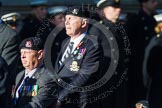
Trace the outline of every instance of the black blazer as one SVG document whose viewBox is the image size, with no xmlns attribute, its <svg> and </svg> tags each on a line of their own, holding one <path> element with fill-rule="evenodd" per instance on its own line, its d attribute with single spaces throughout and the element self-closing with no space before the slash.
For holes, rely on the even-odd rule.
<svg viewBox="0 0 162 108">
<path fill-rule="evenodd" d="M 80 108 L 80 107 L 84 108 L 87 106 L 88 102 L 84 102 L 80 104 L 76 103 L 68 103 L 67 105 L 67 101 L 64 100 L 67 99 L 79 99 L 79 101 L 81 101 L 83 100 L 79 97 L 86 97 L 82 99 L 87 99 L 91 92 L 77 92 L 70 90 L 76 87 L 73 86 L 79 87 L 92 84 L 97 81 L 96 78 L 100 69 L 100 67 L 102 59 L 102 52 L 101 47 L 98 41 L 97 37 L 88 35 L 85 35 L 85 36 L 81 41 L 77 47 L 70 56 L 70 57 L 66 59 L 63 63 L 63 65 L 59 66 L 59 61 L 64 53 L 68 44 L 70 40 L 70 38 L 68 38 L 62 43 L 64 43 L 62 46 L 61 52 L 57 60 L 55 68 L 56 70 L 56 72 L 59 77 L 57 81 L 58 81 L 58 84 L 61 84 L 63 80 L 65 83 L 72 85 L 72 87 L 68 88 L 64 87 L 65 86 L 60 87 L 58 96 L 59 100 L 60 100 L 64 101 L 62 107 L 68 108 Z"/>
</svg>

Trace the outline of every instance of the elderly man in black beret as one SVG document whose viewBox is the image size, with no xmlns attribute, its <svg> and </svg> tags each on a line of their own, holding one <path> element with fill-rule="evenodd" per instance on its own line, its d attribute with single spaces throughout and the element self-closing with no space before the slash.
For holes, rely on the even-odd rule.
<svg viewBox="0 0 162 108">
<path fill-rule="evenodd" d="M 26 69 L 24 70 L 17 75 L 16 79 L 16 83 L 15 88 L 13 92 L 13 104 L 14 108 L 46 108 L 50 107 L 53 102 L 54 101 L 55 101 L 55 94 L 56 86 L 53 79 L 54 79 L 54 77 L 52 73 L 46 69 L 43 63 L 43 57 L 44 53 L 43 48 L 43 43 L 40 38 L 34 37 L 24 39 L 20 45 L 21 60 L 24 68 Z"/>
<path fill-rule="evenodd" d="M 57 79 L 58 83 L 59 84 L 60 84 L 58 96 L 58 100 L 57 105 L 60 105 L 61 108 L 91 108 L 90 101 L 89 97 L 93 95 L 91 90 L 89 92 L 85 90 L 85 86 L 90 86 L 88 85 L 93 84 L 93 81 L 97 81 L 96 79 L 96 75 L 99 71 L 100 66 L 101 62 L 102 53 L 97 37 L 89 35 L 87 35 L 88 23 L 88 18 L 89 12 L 84 8 L 78 6 L 74 6 L 69 8 L 66 13 L 65 19 L 65 23 L 66 33 L 69 37 L 70 38 L 65 39 L 62 45 L 61 52 L 57 60 L 55 70 L 56 68 L 56 72 L 60 78 Z M 62 84 L 66 84 L 69 86 L 62 86 Z M 81 91 L 77 91 L 80 87 Z"/>
</svg>

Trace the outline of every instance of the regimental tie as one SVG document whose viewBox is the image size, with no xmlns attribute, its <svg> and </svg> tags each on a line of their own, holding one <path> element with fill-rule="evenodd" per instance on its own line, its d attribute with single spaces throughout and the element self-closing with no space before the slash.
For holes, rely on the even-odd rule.
<svg viewBox="0 0 162 108">
<path fill-rule="evenodd" d="M 18 91 L 19 95 L 19 97 L 17 97 L 15 97 L 13 101 L 14 101 L 14 104 L 15 106 L 18 100 L 18 98 L 20 97 L 23 91 L 23 89 L 25 85 L 29 79 L 29 76 L 27 76 L 23 81 L 22 85 L 21 86 Z"/>
<path fill-rule="evenodd" d="M 62 65 L 62 64 L 65 60 L 66 59 L 69 57 L 72 52 L 73 47 L 74 43 L 75 42 L 70 42 L 68 46 L 64 55 L 59 62 L 60 65 Z"/>
<path fill-rule="evenodd" d="M 22 85 L 21 86 L 18 91 L 19 95 L 19 97 L 20 97 L 23 91 L 23 89 L 25 85 L 29 79 L 29 76 L 27 76 L 24 80 Z"/>
</svg>

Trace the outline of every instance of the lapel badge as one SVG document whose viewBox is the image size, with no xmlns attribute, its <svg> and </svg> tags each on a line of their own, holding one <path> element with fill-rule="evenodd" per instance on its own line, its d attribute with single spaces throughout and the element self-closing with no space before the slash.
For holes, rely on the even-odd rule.
<svg viewBox="0 0 162 108">
<path fill-rule="evenodd" d="M 75 72 L 79 70 L 80 66 L 79 68 L 77 61 L 73 61 L 72 64 L 71 66 L 70 64 L 70 70 Z"/>
</svg>

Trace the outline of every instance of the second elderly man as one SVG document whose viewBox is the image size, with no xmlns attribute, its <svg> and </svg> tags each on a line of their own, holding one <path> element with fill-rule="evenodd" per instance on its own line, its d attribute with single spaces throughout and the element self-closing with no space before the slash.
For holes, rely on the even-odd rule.
<svg viewBox="0 0 162 108">
<path fill-rule="evenodd" d="M 13 100 L 14 108 L 49 108 L 53 102 L 56 98 L 55 97 L 56 86 L 53 74 L 46 69 L 43 63 L 43 58 L 44 52 L 43 47 L 43 43 L 40 38 L 35 37 L 31 37 L 22 41 L 22 42 L 20 45 L 21 60 L 24 68 L 26 69 L 24 70 L 17 75 L 16 79 L 16 83 L 15 88 L 13 91 Z"/>
</svg>

